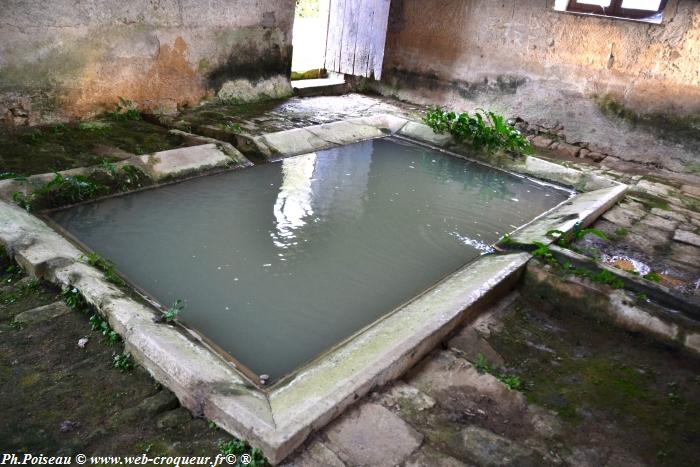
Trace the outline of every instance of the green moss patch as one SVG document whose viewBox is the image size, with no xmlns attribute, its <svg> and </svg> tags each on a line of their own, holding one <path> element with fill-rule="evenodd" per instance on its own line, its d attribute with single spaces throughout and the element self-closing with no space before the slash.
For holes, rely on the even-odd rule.
<svg viewBox="0 0 700 467">
<path fill-rule="evenodd" d="M 140 155 L 185 146 L 185 140 L 180 136 L 170 134 L 167 129 L 146 122 L 135 120 L 121 121 L 100 120 L 96 121 L 16 129 L 0 129 L 0 164 L 3 174 L 7 172 L 24 175 L 52 172 L 87 166 L 97 165 L 104 161 L 114 162 L 130 154 Z"/>
<path fill-rule="evenodd" d="M 564 441 L 568 445 L 586 444 L 592 439 L 604 439 L 611 445 L 599 449 L 622 447 L 646 461 L 663 465 L 697 465 L 700 459 L 695 443 L 700 433 L 700 362 L 637 336 L 612 328 L 604 323 L 572 313 L 564 306 L 553 307 L 543 302 L 521 302 L 506 319 L 504 329 L 489 339 L 492 346 L 504 357 L 506 364 L 523 381 L 527 400 L 556 411 L 567 427 Z"/>
</svg>

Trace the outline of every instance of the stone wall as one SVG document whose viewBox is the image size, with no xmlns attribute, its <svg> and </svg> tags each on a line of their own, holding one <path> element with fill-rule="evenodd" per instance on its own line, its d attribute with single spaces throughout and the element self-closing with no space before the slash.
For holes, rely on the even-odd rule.
<svg viewBox="0 0 700 467">
<path fill-rule="evenodd" d="M 126 0 L 117 2 L 109 0 L 55 0 L 48 2 L 37 0 L 3 0 L 0 10 L 0 118 L 11 124 L 24 124 L 47 120 L 85 117 L 114 108 L 120 97 L 134 101 L 140 108 L 155 111 L 170 111 L 181 105 L 193 105 L 204 97 L 216 94 L 229 99 L 245 101 L 267 96 L 275 97 L 291 93 L 289 81 L 294 0 Z"/>
<path fill-rule="evenodd" d="M 514 93 L 523 83 L 534 80 L 557 81 L 568 87 L 589 95 L 604 96 L 638 113 L 674 113 L 684 115 L 700 114 L 700 3 L 696 0 L 670 0 L 661 26 L 624 20 L 576 15 L 554 11 L 554 0 L 393 0 L 381 91 L 424 102 L 439 103 L 455 98 L 471 99 L 480 92 Z"/>
</svg>

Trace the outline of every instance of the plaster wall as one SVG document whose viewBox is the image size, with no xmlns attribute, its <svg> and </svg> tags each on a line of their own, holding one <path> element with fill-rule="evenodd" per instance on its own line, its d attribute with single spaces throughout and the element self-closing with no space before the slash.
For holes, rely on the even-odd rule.
<svg viewBox="0 0 700 467">
<path fill-rule="evenodd" d="M 292 92 L 288 81 L 295 0 L 126 0 L 118 2 L 107 0 L 53 0 L 49 2 L 34 0 L 3 0 L 0 10 L 0 117 L 6 123 L 19 125 L 51 120 L 90 116 L 106 110 L 112 110 L 120 97 L 134 101 L 140 108 L 155 111 L 172 111 L 179 105 L 194 105 L 203 97 L 221 93 L 224 98 L 243 101 L 266 97 L 278 97 Z"/>
<path fill-rule="evenodd" d="M 542 80 L 557 81 L 566 87 L 588 95 L 606 96 L 639 113 L 673 113 L 684 115 L 700 115 L 700 3 L 695 0 L 670 0 L 661 25 L 565 13 L 554 11 L 554 0 L 392 0 L 392 4 L 381 91 L 424 102 L 443 103 L 446 96 L 469 99 L 481 92 L 515 93 L 518 87 L 529 81 Z"/>
</svg>

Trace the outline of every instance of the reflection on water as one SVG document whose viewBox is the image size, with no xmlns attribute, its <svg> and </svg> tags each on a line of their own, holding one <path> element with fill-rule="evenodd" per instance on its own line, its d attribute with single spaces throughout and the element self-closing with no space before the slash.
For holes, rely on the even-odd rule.
<svg viewBox="0 0 700 467">
<path fill-rule="evenodd" d="M 346 148 L 325 150 L 321 159 L 315 153 L 282 160 L 282 180 L 274 207 L 275 227 L 271 232 L 274 245 L 283 250 L 292 246 L 299 247 L 303 229 L 309 222 L 325 222 L 331 216 L 353 218 L 361 217 L 367 197 L 367 186 L 373 151 L 372 141 L 367 141 Z"/>
<path fill-rule="evenodd" d="M 274 379 L 288 373 L 417 294 L 457 268 L 487 252 L 498 238 L 567 198 L 565 192 L 405 142 L 382 138 L 250 168 L 201 178 L 79 206 L 51 214 L 55 220 L 104 257 L 113 261 L 117 268 L 163 305 L 182 298 L 189 304 L 179 319 L 201 332 L 255 372 L 269 374 Z"/>
<path fill-rule="evenodd" d="M 283 178 L 274 207 L 275 225 L 276 229 L 272 233 L 274 244 L 278 247 L 283 249 L 296 244 L 295 230 L 299 229 L 305 225 L 309 217 L 313 216 L 312 197 L 313 199 L 312 184 L 316 157 L 316 153 L 288 159 L 282 161 L 282 174 Z"/>
</svg>

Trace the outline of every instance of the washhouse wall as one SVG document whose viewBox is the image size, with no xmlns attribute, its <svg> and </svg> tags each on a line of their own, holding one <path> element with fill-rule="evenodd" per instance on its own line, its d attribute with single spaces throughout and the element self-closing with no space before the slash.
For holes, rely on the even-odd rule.
<svg viewBox="0 0 700 467">
<path fill-rule="evenodd" d="M 529 80 L 555 80 L 586 94 L 608 97 L 639 113 L 674 113 L 682 115 L 700 115 L 700 3 L 696 0 L 670 0 L 661 25 L 597 17 L 589 17 L 553 11 L 555 0 L 392 0 L 381 91 L 418 101 L 440 103 L 446 96 L 472 98 L 479 92 L 512 92 Z"/>
<path fill-rule="evenodd" d="M 156 111 L 171 111 L 179 105 L 191 105 L 208 95 L 243 101 L 264 97 L 276 97 L 291 93 L 289 80 L 295 0 L 53 0 L 3 0 L 0 10 L 0 119 L 9 124 L 22 125 L 47 120 L 87 117 L 114 108 L 120 97 L 134 101 L 141 108 Z"/>
</svg>

